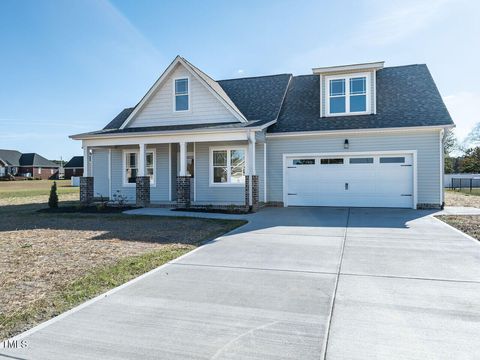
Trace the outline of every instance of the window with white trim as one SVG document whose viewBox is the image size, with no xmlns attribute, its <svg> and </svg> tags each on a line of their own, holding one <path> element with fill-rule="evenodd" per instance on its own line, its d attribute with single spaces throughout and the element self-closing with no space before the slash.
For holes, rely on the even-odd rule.
<svg viewBox="0 0 480 360">
<path fill-rule="evenodd" d="M 138 167 L 139 151 L 124 151 L 124 176 L 123 181 L 124 185 L 136 184 L 136 178 L 138 175 Z M 145 175 L 150 177 L 150 184 L 155 184 L 155 155 L 154 151 L 146 151 L 146 156 L 145 161 L 146 171 Z"/>
<path fill-rule="evenodd" d="M 370 112 L 369 99 L 370 95 L 368 90 L 369 86 L 370 78 L 369 74 L 352 74 L 350 75 L 326 77 L 326 82 L 327 92 L 326 96 L 327 114 L 330 116 L 352 114 L 364 114 Z"/>
<path fill-rule="evenodd" d="M 246 148 L 216 148 L 211 150 L 211 182 L 213 185 L 232 184 L 234 185 L 239 184 L 245 184 L 246 154 Z"/>
<path fill-rule="evenodd" d="M 189 78 L 182 78 L 180 79 L 175 79 L 174 84 L 175 89 L 174 90 L 175 92 L 174 97 L 175 95 L 174 109 L 176 112 L 187 111 L 189 110 Z"/>
</svg>

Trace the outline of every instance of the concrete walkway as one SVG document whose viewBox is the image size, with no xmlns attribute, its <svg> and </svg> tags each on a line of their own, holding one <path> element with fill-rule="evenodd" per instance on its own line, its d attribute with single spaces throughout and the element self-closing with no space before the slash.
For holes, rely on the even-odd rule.
<svg viewBox="0 0 480 360">
<path fill-rule="evenodd" d="M 290 208 L 286 209 L 266 209 L 248 216 L 249 224 L 204 246 L 184 257 L 103 298 L 27 335 L 28 347 L 18 351 L 0 351 L 10 357 L 34 359 L 132 359 L 423 359 L 476 359 L 480 351 L 480 244 L 430 216 L 433 212 L 391 209 Z"/>
</svg>

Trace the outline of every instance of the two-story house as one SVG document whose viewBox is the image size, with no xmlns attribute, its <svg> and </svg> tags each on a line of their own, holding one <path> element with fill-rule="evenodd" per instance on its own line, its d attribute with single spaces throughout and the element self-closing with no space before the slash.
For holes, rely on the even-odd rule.
<svg viewBox="0 0 480 360">
<path fill-rule="evenodd" d="M 142 206 L 154 203 L 181 207 L 205 204 L 251 206 L 255 209 L 262 204 L 280 206 L 351 206 L 370 207 L 439 208 L 443 203 L 443 132 L 454 125 L 427 67 L 423 65 L 385 67 L 383 62 L 316 68 L 308 75 L 283 74 L 216 81 L 178 55 L 137 105 L 123 110 L 101 130 L 70 136 L 82 142 L 85 162 L 84 173 L 81 183 L 81 200 L 87 202 L 96 194 L 111 198 L 113 193 L 120 193 Z"/>
</svg>

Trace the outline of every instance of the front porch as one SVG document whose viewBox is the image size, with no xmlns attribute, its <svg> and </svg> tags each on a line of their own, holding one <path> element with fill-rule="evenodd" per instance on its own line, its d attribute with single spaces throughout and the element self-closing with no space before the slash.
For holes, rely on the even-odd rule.
<svg viewBox="0 0 480 360">
<path fill-rule="evenodd" d="M 93 202 L 95 198 L 101 197 L 113 202 L 123 201 L 141 207 L 166 207 L 187 208 L 204 207 L 224 209 L 234 207 L 249 211 L 256 211 L 260 203 L 266 201 L 264 189 L 260 186 L 264 184 L 266 149 L 265 143 L 257 138 L 255 132 L 243 132 L 231 136 L 211 135 L 203 139 L 197 134 L 194 139 L 203 141 L 188 141 L 185 137 L 168 142 L 164 135 L 133 142 L 129 139 L 110 139 L 116 142 L 111 144 L 96 143 L 84 139 L 84 175 L 80 183 L 80 201 L 85 204 Z"/>
</svg>

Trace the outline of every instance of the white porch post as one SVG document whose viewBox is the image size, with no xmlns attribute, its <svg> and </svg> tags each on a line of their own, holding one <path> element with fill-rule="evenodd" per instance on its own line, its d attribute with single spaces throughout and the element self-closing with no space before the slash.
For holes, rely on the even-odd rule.
<svg viewBox="0 0 480 360">
<path fill-rule="evenodd" d="M 179 176 L 187 176 L 187 143 L 185 142 L 180 142 L 180 167 Z"/>
<path fill-rule="evenodd" d="M 83 177 L 87 177 L 90 176 L 89 165 L 90 167 L 89 156 L 89 148 L 86 146 L 83 147 L 84 153 L 84 166 Z"/>
<path fill-rule="evenodd" d="M 255 136 L 255 132 L 249 132 L 248 137 L 248 151 L 247 176 L 249 177 L 248 186 L 248 204 L 249 206 L 253 205 L 253 175 L 256 175 L 255 162 L 255 145 L 256 141 Z"/>
<path fill-rule="evenodd" d="M 146 172 L 146 148 L 145 144 L 140 143 L 139 146 L 139 150 L 138 169 L 138 176 L 145 176 Z"/>
<path fill-rule="evenodd" d="M 255 149 L 256 145 L 255 132 L 251 132 L 249 135 L 248 152 L 248 171 L 247 175 L 256 175 L 255 156 Z"/>
</svg>

